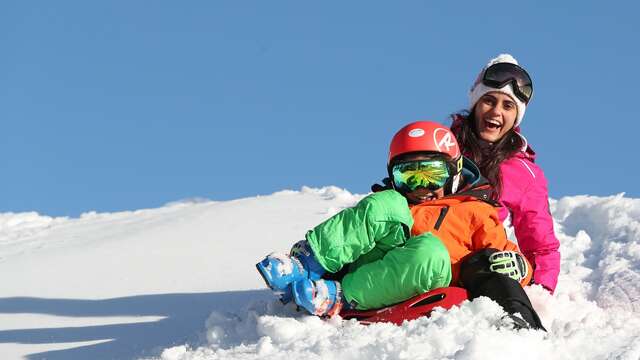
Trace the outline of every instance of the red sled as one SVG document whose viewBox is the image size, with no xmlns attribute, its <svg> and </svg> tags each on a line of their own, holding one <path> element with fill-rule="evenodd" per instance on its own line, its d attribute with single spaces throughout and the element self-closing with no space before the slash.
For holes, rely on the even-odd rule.
<svg viewBox="0 0 640 360">
<path fill-rule="evenodd" d="M 345 320 L 354 319 L 364 324 L 369 324 L 381 322 L 389 322 L 400 326 L 406 320 L 413 320 L 423 316 L 429 317 L 434 308 L 439 307 L 448 309 L 468 299 L 468 293 L 466 289 L 459 287 L 446 287 L 437 289 L 421 294 L 401 303 L 378 309 L 361 311 L 355 310 L 344 310 L 340 312 L 340 316 Z"/>
</svg>

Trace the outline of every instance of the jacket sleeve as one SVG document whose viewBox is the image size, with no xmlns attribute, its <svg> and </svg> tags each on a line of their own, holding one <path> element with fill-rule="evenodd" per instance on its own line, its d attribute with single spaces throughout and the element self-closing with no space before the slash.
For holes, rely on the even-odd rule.
<svg viewBox="0 0 640 360">
<path fill-rule="evenodd" d="M 406 199 L 394 190 L 386 190 L 367 196 L 355 206 L 344 210 L 333 216 L 307 233 L 306 237 L 319 263 L 329 272 L 337 272 L 345 265 L 353 262 L 376 247 L 389 249 L 403 244 L 409 237 L 409 230 L 413 225 L 413 220 Z"/>
<path fill-rule="evenodd" d="M 540 284 L 553 293 L 556 287 L 560 268 L 560 261 L 559 242 L 554 233 L 553 221 L 549 208 L 547 182 L 542 171 L 537 168 L 535 179 L 524 189 L 519 202 L 510 208 L 512 215 L 512 222 L 519 245 L 523 253 L 533 265 L 534 273 L 534 283 Z"/>
<path fill-rule="evenodd" d="M 476 216 L 473 221 L 474 229 L 472 236 L 472 247 L 474 252 L 484 249 L 492 248 L 501 251 L 513 251 L 522 253 L 516 244 L 506 238 L 506 233 L 504 227 L 497 216 L 497 212 L 493 209 L 489 209 L 491 216 Z M 526 277 L 519 282 L 523 286 L 528 285 L 531 281 L 533 275 L 531 270 L 533 269 L 532 265 L 526 258 L 529 270 Z M 486 214 L 487 211 L 482 211 L 481 214 Z M 490 208 L 488 204 L 485 207 Z"/>
</svg>

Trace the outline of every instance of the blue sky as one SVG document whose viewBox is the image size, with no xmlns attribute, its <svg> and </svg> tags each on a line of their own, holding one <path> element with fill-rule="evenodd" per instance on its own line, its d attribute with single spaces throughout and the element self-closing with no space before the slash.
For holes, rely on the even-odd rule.
<svg viewBox="0 0 640 360">
<path fill-rule="evenodd" d="M 624 192 L 631 197 L 640 197 L 638 167 L 635 163 L 640 125 L 636 112 L 640 60 L 638 6 L 632 2 L 536 2 L 320 1 L 221 1 L 167 1 L 36 1 L 3 3 L 0 13 L 0 138 L 0 212 L 36 211 L 50 215 L 76 216 L 85 211 L 116 211 L 155 207 L 171 201 L 194 197 L 225 200 L 308 186 L 336 185 L 356 193 L 366 193 L 372 183 L 384 176 L 389 141 L 396 130 L 415 119 L 432 119 L 449 125 L 447 115 L 467 107 L 467 90 L 482 66 L 501 51 L 513 54 L 534 78 L 535 93 L 522 126 L 548 178 L 552 198 L 578 194 L 609 195 Z"/>
</svg>

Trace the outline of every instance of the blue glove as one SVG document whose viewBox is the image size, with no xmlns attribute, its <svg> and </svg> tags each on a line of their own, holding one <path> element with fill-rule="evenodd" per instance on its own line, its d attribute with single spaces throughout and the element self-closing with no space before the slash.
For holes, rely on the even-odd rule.
<svg viewBox="0 0 640 360">
<path fill-rule="evenodd" d="M 520 253 L 513 251 L 499 251 L 490 255 L 489 260 L 490 265 L 489 267 L 490 271 L 505 275 L 519 282 L 528 276 L 529 268 L 528 263 Z"/>
</svg>

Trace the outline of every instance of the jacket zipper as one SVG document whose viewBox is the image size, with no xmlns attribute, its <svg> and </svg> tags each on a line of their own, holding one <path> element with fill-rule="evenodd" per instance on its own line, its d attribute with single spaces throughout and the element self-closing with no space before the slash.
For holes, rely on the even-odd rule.
<svg viewBox="0 0 640 360">
<path fill-rule="evenodd" d="M 448 204 L 447 206 L 446 206 L 442 208 L 439 216 L 434 226 L 435 230 L 439 230 L 440 227 L 445 217 L 448 212 L 449 208 Z"/>
</svg>

